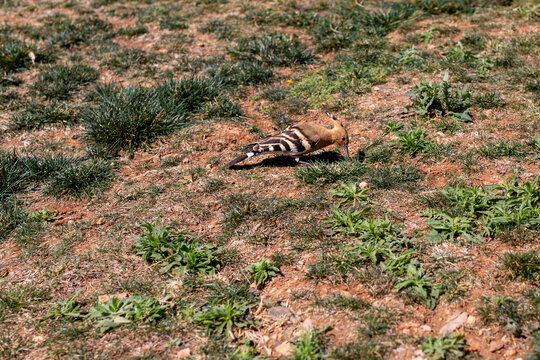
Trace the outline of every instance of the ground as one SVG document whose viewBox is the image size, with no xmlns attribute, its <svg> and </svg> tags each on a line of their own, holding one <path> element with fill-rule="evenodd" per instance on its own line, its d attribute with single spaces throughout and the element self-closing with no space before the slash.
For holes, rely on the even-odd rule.
<svg viewBox="0 0 540 360">
<path fill-rule="evenodd" d="M 404 1 L 262 1 L 220 0 L 158 1 L 4 1 L 0 6 L 0 201 L 0 293 L 0 358 L 211 359 L 291 358 L 300 359 L 537 359 L 540 354 L 540 259 L 538 255 L 540 232 L 540 96 L 539 92 L 540 8 L 534 1 L 430 0 Z M 349 131 L 351 161 L 346 161 L 336 146 L 304 158 L 310 165 L 298 165 L 293 159 L 263 155 L 229 168 L 225 166 L 249 144 L 301 121 L 330 125 L 324 110 L 334 113 Z"/>
</svg>

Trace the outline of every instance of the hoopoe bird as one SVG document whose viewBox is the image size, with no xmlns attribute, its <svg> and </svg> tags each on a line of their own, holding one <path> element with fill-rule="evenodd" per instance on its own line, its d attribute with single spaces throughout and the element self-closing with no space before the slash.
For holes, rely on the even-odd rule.
<svg viewBox="0 0 540 360">
<path fill-rule="evenodd" d="M 329 129 L 322 125 L 302 123 L 288 127 L 280 134 L 264 138 L 256 143 L 250 145 L 245 149 L 248 153 L 236 158 L 228 164 L 228 168 L 247 159 L 258 155 L 267 153 L 280 154 L 293 157 L 298 163 L 307 164 L 304 162 L 300 161 L 300 157 L 334 144 L 340 145 L 344 150 L 346 159 L 349 159 L 348 145 L 349 141 L 348 134 L 342 123 L 332 114 L 326 111 L 326 115 L 331 119 L 333 127 Z"/>
</svg>

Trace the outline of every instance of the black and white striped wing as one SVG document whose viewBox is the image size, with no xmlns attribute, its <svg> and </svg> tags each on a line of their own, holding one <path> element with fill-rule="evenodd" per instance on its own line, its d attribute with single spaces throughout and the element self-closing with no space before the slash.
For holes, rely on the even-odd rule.
<svg viewBox="0 0 540 360">
<path fill-rule="evenodd" d="M 260 141 L 248 150 L 254 154 L 252 156 L 262 153 L 271 152 L 280 153 L 291 156 L 297 156 L 307 152 L 314 148 L 320 140 L 320 138 L 316 132 L 308 128 L 295 125 L 286 129 L 280 134 L 266 138 Z"/>
<path fill-rule="evenodd" d="M 316 130 L 310 125 L 305 124 L 303 125 L 294 125 L 284 130 L 281 134 L 269 137 L 262 140 L 257 143 L 251 145 L 246 148 L 247 153 L 241 156 L 236 158 L 228 164 L 229 167 L 254 156 L 264 153 L 284 154 L 290 156 L 298 156 L 313 151 L 321 139 Z"/>
</svg>

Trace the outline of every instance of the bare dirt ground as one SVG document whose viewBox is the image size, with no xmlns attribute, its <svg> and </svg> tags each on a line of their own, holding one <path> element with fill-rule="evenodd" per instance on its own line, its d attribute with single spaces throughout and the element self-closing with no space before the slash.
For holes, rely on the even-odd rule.
<svg viewBox="0 0 540 360">
<path fill-rule="evenodd" d="M 435 196 L 448 187 L 502 184 L 513 177 L 520 183 L 534 181 L 539 175 L 539 7 L 533 2 L 466 2 L 422 1 L 412 2 L 414 14 L 400 18 L 389 11 L 397 2 L 364 2 L 360 10 L 354 2 L 314 1 L 234 1 L 94 1 L 14 1 L 1 4 L 0 15 L 3 42 L 19 40 L 32 45 L 34 53 L 50 52 L 50 59 L 11 70 L 5 65 L 5 79 L 21 79 L 19 86 L 2 85 L 1 151 L 39 156 L 54 153 L 87 160 L 90 148 L 85 121 L 12 130 L 10 123 L 32 103 L 49 104 L 56 100 L 80 114 L 96 104 L 92 92 L 95 84 L 153 87 L 169 79 L 212 76 L 210 68 L 243 61 L 230 49 L 242 39 L 276 33 L 295 34 L 315 59 L 308 63 L 267 64 L 275 77 L 265 83 L 240 82 L 222 91 L 242 112 L 237 116 L 216 116 L 201 110 L 184 127 L 147 141 L 130 154 L 123 150 L 110 159 L 114 175 L 102 190 L 78 196 L 48 193 L 46 183 L 38 182 L 3 200 L 30 215 L 47 208 L 47 215 L 37 220 L 19 220 L 0 240 L 0 357 L 8 359 L 79 358 L 128 359 L 231 358 L 440 359 L 447 358 L 536 359 L 538 355 L 539 258 L 523 265 L 533 275 L 521 277 L 504 261 L 506 253 L 538 253 L 538 221 L 523 224 L 526 231 L 512 240 L 509 229 L 484 236 L 476 244 L 459 235 L 440 241 L 429 240 L 431 228 L 423 212 L 446 204 Z M 364 218 L 388 219 L 400 227 L 413 245 L 412 263 L 426 271 L 426 289 L 440 289 L 435 306 L 428 306 L 412 288 L 400 290 L 396 285 L 407 274 L 387 271 L 378 261 L 347 257 L 359 234 L 344 234 L 328 222 L 339 199 L 330 195 L 343 182 L 367 187 L 371 210 Z M 345 166 L 337 148 L 309 160 L 335 159 L 313 184 L 304 179 L 311 166 L 298 166 L 288 158 L 255 157 L 230 170 L 224 166 L 246 146 L 285 127 L 282 121 L 328 123 L 323 110 L 328 108 L 342 120 L 350 136 L 349 152 L 363 172 L 333 180 L 327 172 Z M 133 251 L 136 242 L 147 231 L 140 226 L 148 222 L 178 232 L 186 232 L 216 247 L 220 265 L 211 271 L 161 272 L 162 261 L 147 261 Z M 448 68 L 452 85 L 469 84 L 473 100 L 467 108 L 472 121 L 463 123 L 448 113 L 421 115 L 413 108 L 406 93 L 422 82 L 440 82 Z M 100 332 L 101 323 L 87 316 L 103 295 L 140 295 L 156 301 L 164 309 L 155 320 L 144 318 Z M 83 64 L 98 70 L 99 78 L 76 88 L 67 99 L 50 99 L 35 89 L 40 72 L 52 64 Z M 232 331 L 215 330 L 224 318 L 217 316 L 201 324 L 196 317 L 216 305 L 209 301 L 214 283 L 237 293 L 236 303 L 253 302 L 249 309 L 231 320 Z M 261 286 L 254 285 L 246 266 L 268 257 L 281 271 Z M 400 141 L 400 132 L 422 127 L 433 146 L 412 152 Z M 62 45 L 76 31 L 67 23 L 96 18 L 111 25 L 103 31 L 89 25 L 75 43 Z M 51 312 L 55 305 L 75 295 L 77 317 Z M 416 177 L 409 182 L 391 171 L 380 180 L 375 174 L 379 169 L 413 168 Z M 350 37 L 349 41 L 328 51 L 318 45 L 330 35 Z M 349 17 L 355 10 L 382 16 L 353 30 L 359 20 Z M 326 35 L 318 27 L 328 19 L 345 19 Z M 201 29 L 216 19 L 227 34 Z M 118 33 L 122 28 L 146 27 L 142 34 Z M 266 95 L 271 88 L 285 93 L 278 101 Z M 135 49 L 143 52 L 131 58 L 121 52 Z M 380 185 L 391 176 L 397 176 L 391 185 Z M 11 223 L 8 212 L 2 213 L 2 222 Z M 538 198 L 530 205 L 538 215 Z M 382 32 L 372 36 L 370 25 Z"/>
</svg>

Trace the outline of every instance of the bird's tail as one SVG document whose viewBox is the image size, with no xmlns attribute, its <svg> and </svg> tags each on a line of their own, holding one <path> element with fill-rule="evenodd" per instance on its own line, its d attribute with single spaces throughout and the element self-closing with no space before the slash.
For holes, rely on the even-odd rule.
<svg viewBox="0 0 540 360">
<path fill-rule="evenodd" d="M 228 165 L 229 168 L 236 164 L 245 160 L 256 155 L 257 155 L 257 153 L 252 151 L 238 157 L 231 161 Z"/>
</svg>

